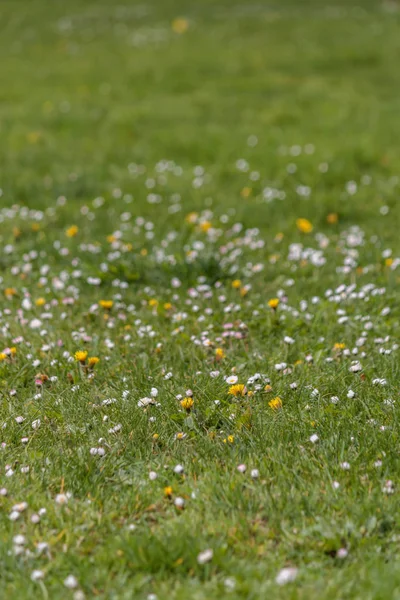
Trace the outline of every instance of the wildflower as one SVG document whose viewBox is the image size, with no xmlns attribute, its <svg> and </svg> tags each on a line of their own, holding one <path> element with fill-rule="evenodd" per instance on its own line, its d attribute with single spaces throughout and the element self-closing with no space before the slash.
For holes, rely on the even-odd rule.
<svg viewBox="0 0 400 600">
<path fill-rule="evenodd" d="M 277 306 L 278 308 L 279 302 L 280 302 L 278 298 L 273 298 L 268 301 L 268 305 L 271 309 L 276 310 Z"/>
<path fill-rule="evenodd" d="M 185 502 L 183 498 L 181 497 L 176 497 L 174 500 L 174 504 L 178 509 L 182 509 L 184 506 Z"/>
<path fill-rule="evenodd" d="M 190 412 L 190 411 L 193 406 L 194 402 L 192 398 L 190 397 L 184 397 L 180 402 L 182 408 L 188 412 Z"/>
<path fill-rule="evenodd" d="M 7 359 L 7 354 L 3 352 L 1 352 L 0 355 L 0 362 L 1 362 Z"/>
<path fill-rule="evenodd" d="M 198 554 L 197 558 L 197 562 L 201 565 L 206 564 L 206 563 L 211 561 L 213 557 L 213 551 L 212 549 L 208 549 Z"/>
<path fill-rule="evenodd" d="M 67 237 L 71 238 L 76 236 L 78 232 L 79 228 L 75 225 L 71 225 L 66 231 L 66 233 Z"/>
<path fill-rule="evenodd" d="M 274 398 L 268 402 L 268 404 L 273 410 L 277 410 L 281 408 L 282 408 L 282 401 L 280 397 L 276 397 Z"/>
<path fill-rule="evenodd" d="M 343 343 L 335 343 L 333 347 L 333 350 L 338 351 L 343 350 L 345 348 L 345 344 Z"/>
<path fill-rule="evenodd" d="M 239 378 L 235 375 L 232 375 L 226 379 L 226 382 L 231 385 L 237 383 L 238 379 Z"/>
<path fill-rule="evenodd" d="M 186 32 L 189 26 L 188 20 L 182 17 L 178 17 L 172 21 L 172 25 L 171 26 L 173 31 L 178 34 L 182 34 Z M 196 213 L 192 213 L 190 214 L 194 214 Z"/>
<path fill-rule="evenodd" d="M 235 289 L 239 289 L 241 286 L 242 285 L 240 280 L 238 279 L 234 280 L 233 279 L 231 286 Z"/>
<path fill-rule="evenodd" d="M 309 439 L 310 442 L 312 443 L 316 443 L 319 439 L 318 435 L 316 434 L 312 434 Z"/>
<path fill-rule="evenodd" d="M 173 490 L 171 486 L 166 486 L 164 489 L 164 495 L 169 498 L 172 496 Z"/>
<path fill-rule="evenodd" d="M 188 435 L 182 432 L 178 432 L 180 433 L 177 433 L 175 437 L 176 437 L 177 440 L 182 440 L 186 438 L 187 436 Z"/>
<path fill-rule="evenodd" d="M 259 477 L 259 473 L 258 469 L 252 469 L 250 474 L 253 479 L 257 479 Z"/>
<path fill-rule="evenodd" d="M 311 233 L 313 229 L 313 226 L 310 221 L 304 218 L 300 218 L 296 220 L 296 225 L 299 231 L 303 233 Z"/>
<path fill-rule="evenodd" d="M 192 212 L 187 215 L 186 215 L 185 219 L 187 223 L 192 224 L 196 223 L 197 220 L 199 215 L 195 212 Z"/>
<path fill-rule="evenodd" d="M 269 384 L 268 384 L 264 387 L 264 391 L 269 392 L 273 391 L 272 390 L 272 386 Z"/>
<path fill-rule="evenodd" d="M 171 310 L 172 306 L 173 305 L 169 302 L 165 303 L 164 302 L 163 308 L 167 311 Z"/>
<path fill-rule="evenodd" d="M 202 221 L 204 222 L 200 223 L 200 227 L 201 231 L 206 232 L 212 227 L 212 226 L 211 222 L 207 221 Z"/>
<path fill-rule="evenodd" d="M 113 305 L 113 301 L 111 300 L 100 300 L 99 302 L 99 306 L 104 309 L 108 310 L 112 310 L 111 309 Z"/>
<path fill-rule="evenodd" d="M 35 302 L 36 306 L 40 307 L 44 305 L 46 302 L 46 300 L 42 297 L 38 298 Z"/>
<path fill-rule="evenodd" d="M 99 357 L 95 356 L 88 358 L 88 363 L 89 367 L 93 368 L 100 360 Z"/>
<path fill-rule="evenodd" d="M 232 444 L 233 442 L 234 444 L 234 439 L 235 439 L 233 435 L 229 435 L 227 438 L 227 441 Z"/>
<path fill-rule="evenodd" d="M 236 397 L 245 395 L 247 391 L 247 389 L 244 384 L 237 384 L 230 386 L 228 393 Z"/>
<path fill-rule="evenodd" d="M 246 469 L 246 465 L 245 464 L 241 464 L 237 466 L 237 470 L 241 473 L 245 473 Z"/>
<path fill-rule="evenodd" d="M 288 567 L 280 570 L 275 580 L 278 585 L 284 585 L 288 583 L 293 582 L 296 578 L 298 573 L 298 569 L 294 567 Z"/>
<path fill-rule="evenodd" d="M 331 213 L 327 215 L 327 223 L 332 224 L 337 224 L 338 222 L 338 217 L 337 213 Z"/>
<path fill-rule="evenodd" d="M 76 361 L 81 363 L 81 364 L 85 363 L 88 353 L 87 351 L 76 351 L 74 355 L 74 357 Z"/>
<path fill-rule="evenodd" d="M 221 348 L 216 348 L 215 353 L 216 360 L 219 361 L 223 360 L 226 356 L 226 355 L 223 349 Z"/>
<path fill-rule="evenodd" d="M 148 303 L 150 307 L 155 308 L 158 306 L 158 302 L 157 300 L 153 298 L 148 301 Z"/>
<path fill-rule="evenodd" d="M 64 581 L 64 586 L 68 588 L 69 589 L 75 589 L 77 586 L 78 588 L 78 582 L 75 576 L 73 575 L 69 575 Z"/>
<path fill-rule="evenodd" d="M 17 294 L 17 290 L 15 288 L 11 287 L 4 289 L 4 293 L 6 297 L 10 298 L 16 295 Z"/>
</svg>

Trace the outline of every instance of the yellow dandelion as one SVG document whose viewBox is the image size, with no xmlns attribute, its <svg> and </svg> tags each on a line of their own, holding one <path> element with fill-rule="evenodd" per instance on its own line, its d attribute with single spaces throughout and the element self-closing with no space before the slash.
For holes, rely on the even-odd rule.
<svg viewBox="0 0 400 600">
<path fill-rule="evenodd" d="M 42 297 L 38 298 L 35 302 L 36 306 L 40 307 L 44 305 L 46 302 L 46 300 Z"/>
<path fill-rule="evenodd" d="M 244 396 L 246 394 L 247 390 L 244 384 L 236 384 L 231 386 L 230 387 L 228 393 L 236 397 L 240 396 Z"/>
<path fill-rule="evenodd" d="M 204 232 L 208 232 L 212 225 L 210 221 L 204 221 L 200 223 L 200 230 Z"/>
<path fill-rule="evenodd" d="M 188 20 L 187 19 L 182 17 L 178 17 L 173 20 L 171 26 L 173 31 L 178 34 L 182 34 L 184 33 L 188 30 L 189 24 Z"/>
<path fill-rule="evenodd" d="M 169 302 L 165 303 L 164 302 L 163 308 L 167 311 L 171 310 L 172 306 L 173 305 Z"/>
<path fill-rule="evenodd" d="M 343 350 L 345 347 L 345 343 L 335 343 L 333 347 L 334 350 L 337 351 Z"/>
<path fill-rule="evenodd" d="M 0 355 L 0 362 L 1 362 L 7 359 L 7 354 L 6 354 L 3 352 L 1 352 Z"/>
<path fill-rule="evenodd" d="M 76 236 L 79 230 L 79 228 L 75 225 L 73 225 L 68 228 L 67 227 L 66 233 L 67 237 L 72 238 Z"/>
<path fill-rule="evenodd" d="M 337 213 L 332 213 L 328 214 L 326 219 L 328 224 L 337 224 L 338 222 L 338 217 Z"/>
<path fill-rule="evenodd" d="M 223 349 L 221 348 L 216 348 L 215 353 L 216 360 L 219 361 L 223 360 L 226 356 L 226 355 Z"/>
<path fill-rule="evenodd" d="M 277 306 L 278 308 L 279 302 L 280 302 L 278 298 L 272 298 L 268 301 L 268 305 L 271 309 L 276 310 Z"/>
<path fill-rule="evenodd" d="M 232 281 L 232 287 L 235 289 L 239 289 L 241 286 L 241 281 L 238 279 Z"/>
<path fill-rule="evenodd" d="M 186 397 L 180 401 L 180 403 L 183 409 L 187 410 L 185 411 L 190 411 L 194 404 L 194 402 L 192 398 L 190 397 Z"/>
<path fill-rule="evenodd" d="M 281 408 L 282 406 L 282 401 L 280 397 L 276 397 L 269 401 L 268 404 L 273 410 L 277 410 Z"/>
<path fill-rule="evenodd" d="M 111 300 L 100 300 L 99 302 L 99 306 L 104 309 L 109 310 L 113 307 L 113 301 Z"/>
<path fill-rule="evenodd" d="M 79 350 L 80 351 L 76 351 L 74 355 L 75 360 L 81 363 L 85 363 L 88 353 L 87 351 L 83 351 Z"/>
<path fill-rule="evenodd" d="M 173 492 L 173 490 L 171 486 L 166 486 L 164 489 L 164 495 L 168 497 L 171 497 Z"/>
<path fill-rule="evenodd" d="M 11 356 L 15 356 L 17 352 L 17 348 L 16 347 L 12 347 L 9 349 L 10 353 Z"/>
<path fill-rule="evenodd" d="M 268 384 L 264 387 L 264 391 L 269 392 L 273 391 L 272 390 L 272 386 L 269 384 Z"/>
<path fill-rule="evenodd" d="M 393 263 L 394 262 L 393 258 L 386 258 L 385 261 L 385 266 L 390 267 Z"/>
<path fill-rule="evenodd" d="M 296 225 L 299 231 L 303 233 L 311 233 L 313 229 L 313 226 L 309 220 L 304 218 L 298 218 L 296 221 Z"/>
<path fill-rule="evenodd" d="M 17 294 L 17 290 L 15 288 L 11 287 L 10 288 L 6 288 L 4 291 L 5 296 L 9 298 L 10 298 L 16 295 Z"/>
<path fill-rule="evenodd" d="M 149 300 L 148 303 L 150 307 L 155 308 L 158 306 L 158 300 L 157 300 L 153 298 Z"/>
<path fill-rule="evenodd" d="M 96 356 L 93 356 L 88 358 L 88 363 L 89 367 L 94 367 L 100 360 L 100 358 Z"/>
</svg>

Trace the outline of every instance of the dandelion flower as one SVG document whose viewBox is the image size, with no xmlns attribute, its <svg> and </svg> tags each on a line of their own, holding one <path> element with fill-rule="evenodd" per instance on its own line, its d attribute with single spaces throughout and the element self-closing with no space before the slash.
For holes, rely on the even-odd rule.
<svg viewBox="0 0 400 600">
<path fill-rule="evenodd" d="M 279 302 L 280 302 L 278 298 L 272 298 L 268 301 L 268 305 L 271 309 L 276 310 L 277 306 L 278 308 Z"/>
<path fill-rule="evenodd" d="M 192 408 L 194 403 L 193 398 L 189 397 L 184 397 L 180 402 L 182 408 L 188 412 L 190 412 L 191 408 Z"/>
<path fill-rule="evenodd" d="M 299 231 L 303 233 L 311 233 L 313 229 L 313 226 L 310 221 L 304 218 L 300 218 L 296 220 L 296 225 Z"/>
<path fill-rule="evenodd" d="M 109 310 L 111 309 L 113 305 L 113 301 L 111 300 L 100 300 L 99 303 L 100 307 L 104 309 Z"/>
<path fill-rule="evenodd" d="M 85 363 L 88 353 L 87 351 L 83 351 L 79 350 L 81 351 L 76 351 L 74 355 L 75 360 L 81 363 Z"/>
<path fill-rule="evenodd" d="M 67 237 L 72 238 L 76 236 L 78 232 L 79 228 L 75 225 L 73 225 L 68 228 L 67 227 L 66 233 Z"/>
<path fill-rule="evenodd" d="M 244 384 L 236 384 L 231 386 L 230 385 L 229 391 L 228 393 L 236 397 L 245 395 L 247 391 L 247 389 Z"/>
<path fill-rule="evenodd" d="M 282 408 L 282 401 L 280 397 L 276 397 L 274 398 L 268 402 L 268 404 L 273 410 L 277 410 L 281 408 Z"/>
</svg>

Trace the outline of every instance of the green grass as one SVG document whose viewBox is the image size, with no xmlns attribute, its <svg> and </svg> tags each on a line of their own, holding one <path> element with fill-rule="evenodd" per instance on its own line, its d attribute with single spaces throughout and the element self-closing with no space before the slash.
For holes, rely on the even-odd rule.
<svg viewBox="0 0 400 600">
<path fill-rule="evenodd" d="M 370 0 L 320 1 L 156 0 L 140 2 L 5 0 L 0 5 L 0 44 L 2 80 L 0 91 L 0 334 L 0 424 L 1 428 L 0 505 L 0 597 L 13 598 L 186 599 L 400 599 L 399 445 L 398 268 L 400 261 L 399 174 L 400 4 Z M 235 374 L 248 391 L 243 397 L 229 396 L 226 378 Z M 72 357 L 79 349 L 101 359 L 91 372 Z M 296 580 L 280 587 L 275 579 L 283 567 L 297 567 Z M 191 388 L 195 406 L 187 413 L 177 398 Z M 154 405 L 137 406 L 153 387 L 159 391 Z M 305 234 L 296 227 L 297 218 L 308 218 L 314 229 Z M 212 548 L 212 560 L 200 565 L 198 554 Z M 176 18 L 185 18 L 188 30 L 176 33 Z M 71 591 L 63 583 L 69 574 L 78 580 Z M 275 411 L 268 402 L 279 396 L 283 406 Z M 111 311 L 98 306 L 99 300 L 113 300 Z M 267 305 L 275 296 L 281 298 L 276 312 Z M 28 503 L 15 521 L 15 504 Z M 360 361 L 363 370 L 351 373 L 352 361 Z M 79 229 L 73 238 L 65 233 L 74 224 Z M 223 348 L 224 359 L 216 361 L 216 348 Z M 36 569 L 43 573 L 37 582 L 30 578 Z M 68 502 L 59 504 L 59 494 L 68 494 Z M 89 453 L 100 446 L 104 457 Z"/>
</svg>

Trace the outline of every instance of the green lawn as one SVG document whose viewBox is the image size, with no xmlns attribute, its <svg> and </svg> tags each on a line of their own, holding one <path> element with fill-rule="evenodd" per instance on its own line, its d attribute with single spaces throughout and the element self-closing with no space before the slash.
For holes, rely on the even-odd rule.
<svg viewBox="0 0 400 600">
<path fill-rule="evenodd" d="M 398 1 L 346 0 L 197 0 L 110 1 L 4 0 L 0 4 L 0 336 L 0 598 L 12 599 L 207 600 L 211 599 L 400 600 L 399 336 L 400 194 L 400 5 Z"/>
</svg>

